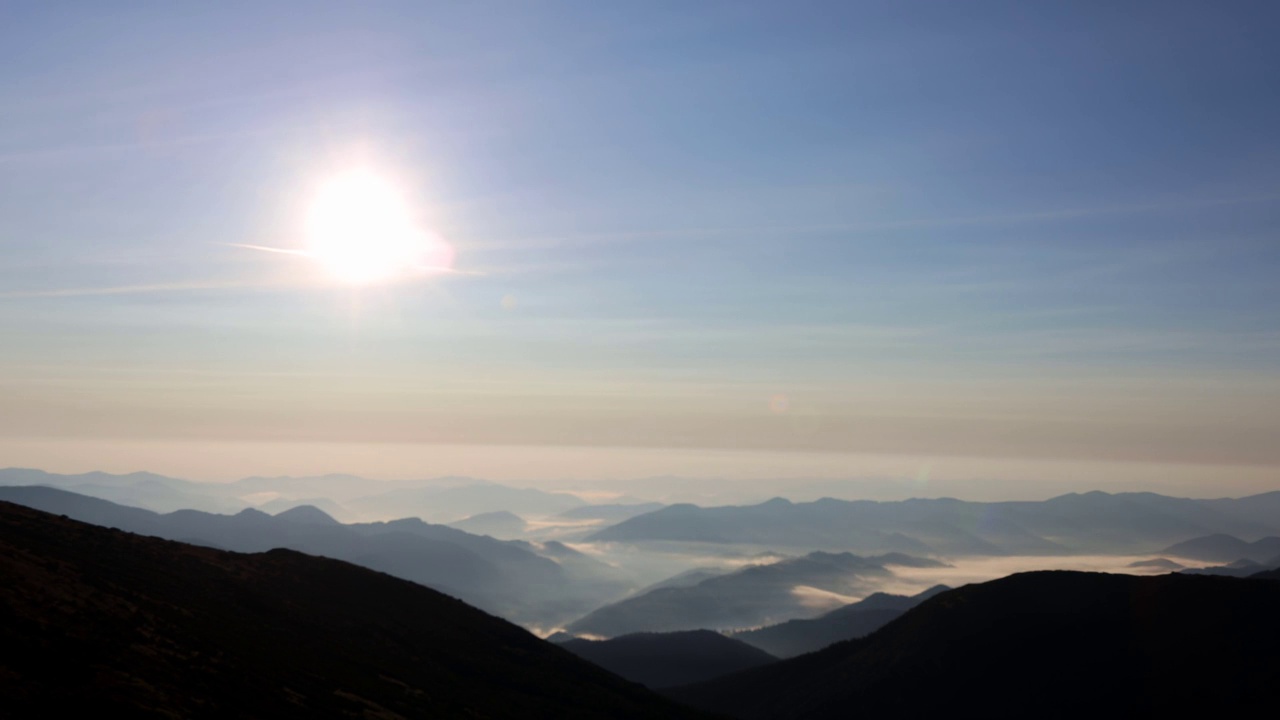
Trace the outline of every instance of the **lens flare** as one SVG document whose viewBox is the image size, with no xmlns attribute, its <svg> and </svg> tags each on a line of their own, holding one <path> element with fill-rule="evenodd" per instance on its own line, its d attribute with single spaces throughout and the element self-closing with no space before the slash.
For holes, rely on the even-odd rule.
<svg viewBox="0 0 1280 720">
<path fill-rule="evenodd" d="M 368 284 L 390 282 L 413 275 L 451 272 L 454 258 L 451 246 L 441 238 L 421 228 L 399 189 L 382 177 L 368 170 L 355 170 L 333 178 L 321 186 L 312 203 L 306 219 L 306 254 L 314 259 L 335 279 L 350 284 Z"/>
</svg>

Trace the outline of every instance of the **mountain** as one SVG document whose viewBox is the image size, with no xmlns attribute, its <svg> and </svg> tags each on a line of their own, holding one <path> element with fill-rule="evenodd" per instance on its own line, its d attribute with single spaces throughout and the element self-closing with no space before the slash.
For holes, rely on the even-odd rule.
<svg viewBox="0 0 1280 720">
<path fill-rule="evenodd" d="M 674 697 L 736 718 L 790 718 L 979 716 L 986 717 L 1140 717 L 1197 715 L 1220 717 L 1271 716 L 1280 675 L 1280 612 L 1280 581 L 1180 575 L 1135 576 L 1058 571 L 1019 574 L 941 593 L 866 638 L 842 642 L 815 653 L 669 692 Z"/>
<path fill-rule="evenodd" d="M 1126 567 L 1133 568 L 1149 568 L 1158 570 L 1175 571 L 1185 568 L 1183 564 L 1164 558 L 1154 558 L 1152 559 L 1132 562 Z"/>
<path fill-rule="evenodd" d="M 233 513 L 250 506 L 273 513 L 301 504 L 313 504 L 342 519 L 384 520 L 415 515 L 431 521 L 453 521 L 486 512 L 507 511 L 527 516 L 547 516 L 587 504 L 574 495 L 508 487 L 475 478 L 455 477 L 392 481 L 374 480 L 340 473 L 306 477 L 252 477 L 228 483 L 194 482 L 144 472 L 119 475 L 100 472 L 64 475 L 23 468 L 0 469 L 0 486 L 47 486 L 159 512 L 193 509 L 217 513 Z"/>
<path fill-rule="evenodd" d="M 753 506 L 699 507 L 682 503 L 626 520 L 590 535 L 587 540 L 619 542 L 684 541 L 749 544 L 777 548 L 848 550 L 865 554 L 895 550 L 920 553 L 923 547 L 932 553 L 953 556 L 990 555 L 1033 555 L 1144 552 L 1195 536 L 1221 532 L 1253 537 L 1280 532 L 1280 494 L 1274 493 L 1235 500 L 1197 500 L 1166 497 L 1152 493 L 1090 493 L 1066 495 L 1040 502 L 968 502 L 952 499 L 916 499 L 893 502 L 849 501 L 826 498 L 814 502 L 794 503 L 778 498 Z M 1274 512 L 1260 512 L 1258 508 L 1274 508 Z"/>
<path fill-rule="evenodd" d="M 326 526 L 333 526 L 342 525 L 337 520 L 317 507 L 309 505 L 300 505 L 275 514 L 276 519 L 295 523 Z"/>
<path fill-rule="evenodd" d="M 560 646 L 579 656 L 629 680 L 654 688 L 670 687 L 704 681 L 727 674 L 775 662 L 777 658 L 747 644 L 707 630 L 667 633 L 639 633 L 598 641 L 576 638 L 563 641 Z"/>
<path fill-rule="evenodd" d="M 513 513 L 506 511 L 497 511 L 477 514 L 448 524 L 449 526 L 470 533 L 504 539 L 511 539 L 520 537 L 526 532 L 528 525 L 523 519 Z"/>
<path fill-rule="evenodd" d="M 804 556 L 767 564 L 749 566 L 729 573 L 703 579 L 691 585 L 663 586 L 598 609 L 567 626 L 566 630 L 572 634 L 614 637 L 640 632 L 663 632 L 700 629 L 732 629 L 758 626 L 797 617 L 812 616 L 845 596 L 859 595 L 893 575 L 886 565 L 909 562 L 914 566 L 924 562 L 940 568 L 940 562 L 900 556 L 866 558 L 847 553 L 814 552 Z"/>
<path fill-rule="evenodd" d="M 1217 562 L 1229 562 L 1240 559 L 1248 559 L 1258 563 L 1263 563 L 1280 553 L 1280 536 L 1266 537 L 1251 543 L 1227 534 L 1214 534 L 1178 543 L 1165 549 L 1162 553 L 1192 559 Z"/>
<path fill-rule="evenodd" d="M 339 561 L 282 550 L 250 555 L 230 553 L 97 527 L 7 503 L 0 503 L 0 604 L 0 699 L 7 717 L 504 717 L 651 718 L 688 717 L 693 714 L 583 661 L 513 625 L 425 587 Z"/>
<path fill-rule="evenodd" d="M 196 508 L 210 512 L 236 512 L 250 505 L 237 497 L 222 495 L 222 486 L 210 483 L 197 483 L 145 472 L 122 474 L 93 472 L 71 475 L 61 475 L 33 469 L 19 468 L 0 469 L 0 486 L 21 486 L 40 485 L 57 488 L 122 504 L 162 512 L 171 512 L 179 509 Z"/>
<path fill-rule="evenodd" d="M 274 515 L 302 506 L 310 506 L 322 511 L 327 515 L 343 522 L 350 522 L 358 519 L 347 509 L 327 498 L 308 498 L 296 499 L 283 497 L 254 506 L 257 510 Z M 192 506 L 182 509 L 204 509 Z"/>
<path fill-rule="evenodd" d="M 1233 577 L 1250 577 L 1267 570 L 1274 569 L 1276 565 L 1265 565 L 1246 558 L 1225 565 L 1199 568 L 1183 569 L 1182 574 L 1211 575 Z"/>
<path fill-rule="evenodd" d="M 387 522 L 342 525 L 316 508 L 295 508 L 274 517 L 250 508 L 231 516 L 188 510 L 160 514 L 45 487 L 0 487 L 0 499 L 89 522 L 139 533 L 242 552 L 258 552 L 280 547 L 348 561 L 445 591 L 483 609 L 515 621 L 535 625 L 552 625 L 567 621 L 622 594 L 611 575 L 606 582 L 586 583 L 591 568 L 577 564 L 569 574 L 556 560 L 541 555 L 529 544 L 502 541 L 410 518 Z"/>
<path fill-rule="evenodd" d="M 941 584 L 913 596 L 905 596 L 882 593 L 874 593 L 861 601 L 844 606 L 813 619 L 798 619 L 757 629 L 733 633 L 729 636 L 751 645 L 779 658 L 788 658 L 816 651 L 838 642 L 868 635 L 933 596 L 951 589 Z"/>
</svg>

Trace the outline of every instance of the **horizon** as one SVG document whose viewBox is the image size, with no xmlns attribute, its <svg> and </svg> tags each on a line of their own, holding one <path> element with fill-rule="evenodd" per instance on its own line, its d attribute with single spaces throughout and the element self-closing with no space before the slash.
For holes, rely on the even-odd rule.
<svg viewBox="0 0 1280 720">
<path fill-rule="evenodd" d="M 1150 493 L 1175 498 L 1205 500 L 1246 498 L 1280 492 L 1280 488 L 1266 487 L 1255 491 L 1243 490 L 1233 494 L 1194 490 L 1198 485 L 1186 485 L 1190 494 L 1171 491 L 1167 482 L 1150 482 L 1111 487 L 1076 488 L 1074 484 L 1026 483 L 1015 480 L 1001 482 L 986 478 L 923 479 L 903 477 L 858 477 L 850 476 L 777 478 L 761 477 L 734 478 L 678 475 L 616 477 L 579 480 L 560 478 L 496 478 L 445 473 L 390 477 L 341 472 L 294 475 L 286 474 L 251 474 L 215 480 L 143 470 L 113 471 L 98 469 L 61 473 L 45 468 L 10 466 L 0 468 L 0 473 L 33 471 L 60 478 L 100 474 L 115 478 L 149 476 L 213 486 L 224 486 L 251 480 L 351 479 L 371 482 L 370 493 L 381 491 L 376 485 L 431 485 L 445 481 L 462 481 L 466 484 L 493 485 L 572 495 L 589 504 L 606 504 L 618 501 L 634 504 L 656 501 L 667 504 L 685 503 L 703 507 L 756 505 L 778 498 L 798 504 L 827 499 L 850 501 L 897 502 L 908 500 L 950 499 L 976 503 L 1038 502 L 1066 496 L 1099 493 L 1113 495 Z M 242 498 L 247 508 L 266 503 L 270 498 Z M 684 488 L 675 491 L 670 483 Z"/>
</svg>

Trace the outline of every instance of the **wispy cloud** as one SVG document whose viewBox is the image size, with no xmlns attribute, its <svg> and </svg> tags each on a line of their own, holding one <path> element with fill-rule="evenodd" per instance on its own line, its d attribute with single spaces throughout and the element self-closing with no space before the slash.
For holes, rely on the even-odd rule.
<svg viewBox="0 0 1280 720">
<path fill-rule="evenodd" d="M 281 283 L 267 283 L 244 281 L 215 280 L 172 283 L 161 283 L 92 287 L 40 289 L 0 292 L 0 299 L 50 298 L 125 295 L 234 289 L 280 287 Z"/>
</svg>

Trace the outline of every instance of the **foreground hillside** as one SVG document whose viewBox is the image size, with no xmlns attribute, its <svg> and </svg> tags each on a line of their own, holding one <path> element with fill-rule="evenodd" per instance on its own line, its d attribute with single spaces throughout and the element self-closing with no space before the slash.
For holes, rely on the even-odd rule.
<svg viewBox="0 0 1280 720">
<path fill-rule="evenodd" d="M 665 718 L 686 716 L 685 711 L 506 622 L 425 587 L 342 562 L 281 550 L 245 556 L 92 526 L 8 503 L 0 503 L 0 704 L 6 717 L 94 716 L 159 717 L 284 717 Z"/>
<path fill-rule="evenodd" d="M 932 598 L 869 637 L 837 644 L 822 651 L 671 692 L 674 697 L 739 718 L 917 717 L 951 715 L 991 717 L 1146 717 L 1156 712 L 1197 711 L 1202 716 L 1271 716 L 1280 679 L 1280 584 L 1274 580 L 1175 575 L 1148 577 L 1069 572 L 1034 572 L 964 587 Z"/>
<path fill-rule="evenodd" d="M 777 658 L 753 646 L 709 630 L 697 630 L 669 633 L 639 633 L 601 641 L 576 638 L 561 642 L 560 646 L 573 653 L 621 676 L 652 688 L 662 688 L 699 682 L 742 670 L 776 662 Z"/>
</svg>

